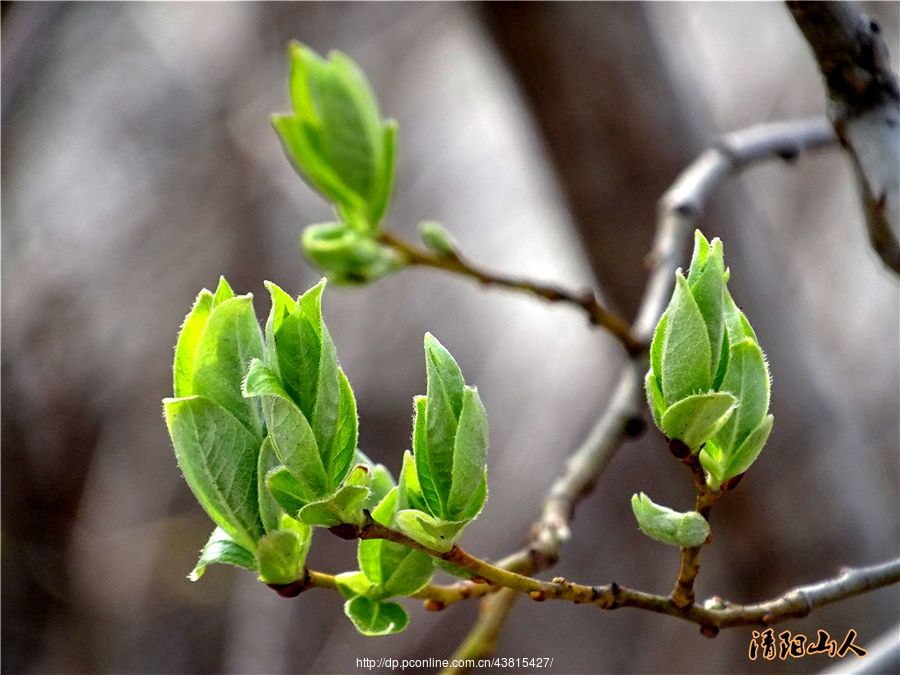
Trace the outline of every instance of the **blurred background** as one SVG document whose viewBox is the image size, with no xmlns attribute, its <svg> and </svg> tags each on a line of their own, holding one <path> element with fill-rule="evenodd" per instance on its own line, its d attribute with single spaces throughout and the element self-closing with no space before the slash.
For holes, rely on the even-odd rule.
<svg viewBox="0 0 900 675">
<path fill-rule="evenodd" d="M 198 290 L 225 274 L 239 292 L 254 292 L 260 317 L 269 310 L 264 278 L 298 294 L 320 277 L 298 254 L 301 227 L 329 218 L 328 207 L 294 175 L 267 120 L 271 112 L 286 109 L 287 41 L 294 37 L 320 51 L 341 48 L 364 67 L 387 115 L 400 120 L 399 175 L 388 226 L 412 238 L 417 221 L 436 218 L 454 231 L 465 253 L 500 270 L 580 288 L 593 285 L 610 305 L 632 318 L 642 291 L 657 199 L 685 165 L 715 136 L 753 123 L 822 114 L 825 95 L 812 57 L 784 7 L 777 3 L 604 4 L 309 3 L 5 3 L 2 10 L 2 315 L 2 667 L 5 672 L 227 673 L 357 673 L 356 657 L 448 658 L 478 613 L 474 601 L 429 614 L 411 601 L 412 627 L 398 636 L 371 640 L 355 634 L 336 595 L 319 590 L 285 601 L 239 570 L 216 566 L 197 584 L 185 579 L 212 527 L 180 477 L 162 418 L 160 399 L 170 394 L 175 335 Z M 773 371 L 774 432 L 754 470 L 712 513 L 715 542 L 705 550 L 697 594 L 752 602 L 836 573 L 841 565 L 876 563 L 900 550 L 898 285 L 869 249 L 847 157 L 832 149 L 796 162 L 756 167 L 721 191 L 702 225 L 706 235 L 724 238 L 732 291 L 755 325 Z M 411 432 L 411 396 L 425 392 L 421 335 L 430 329 L 450 348 L 486 403 L 491 422 L 490 503 L 462 542 L 482 557 L 499 558 L 521 544 L 551 481 L 604 406 L 624 359 L 616 343 L 576 312 L 431 272 L 412 269 L 358 290 L 328 287 L 325 315 L 361 408 L 361 448 L 396 472 Z M 553 656 L 556 673 L 817 672 L 831 663 L 827 657 L 756 663 L 746 660 L 750 629 L 729 629 L 710 642 L 691 624 L 631 609 L 610 613 L 559 603 L 518 603 L 496 651 L 501 656 Z M 639 489 L 678 509 L 692 505 L 692 485 L 656 430 L 622 448 L 577 514 L 573 537 L 553 573 L 592 584 L 611 581 L 666 594 L 677 572 L 678 552 L 638 533 L 628 500 Z M 840 638 L 852 627 L 865 647 L 900 622 L 900 599 L 895 586 L 826 608 L 786 627 L 813 637 L 819 627 Z M 353 569 L 356 547 L 319 532 L 309 562 L 319 570 Z M 864 5 L 881 24 L 896 63 L 900 4 Z"/>
</svg>

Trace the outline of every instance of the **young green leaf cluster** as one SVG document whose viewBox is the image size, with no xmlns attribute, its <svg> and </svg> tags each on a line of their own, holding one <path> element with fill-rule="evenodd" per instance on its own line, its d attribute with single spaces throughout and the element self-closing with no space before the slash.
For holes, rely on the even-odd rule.
<svg viewBox="0 0 900 675">
<path fill-rule="evenodd" d="M 337 575 L 336 582 L 339 590 L 347 600 L 344 611 L 363 635 L 381 635 L 399 632 L 408 624 L 408 615 L 400 605 L 385 600 L 390 597 L 414 595 L 429 582 L 433 573 L 433 558 L 427 554 L 400 544 L 381 539 L 360 540 L 358 547 L 358 559 L 360 570 Z M 392 485 L 390 490 L 382 496 L 371 514 L 373 519 L 382 525 L 391 526 L 397 510 L 398 488 Z"/>
<path fill-rule="evenodd" d="M 757 458 L 771 431 L 773 416 L 768 414 L 770 378 L 766 361 L 755 334 L 743 312 L 737 307 L 727 288 L 729 273 L 724 267 L 722 242 L 718 239 L 709 242 L 698 230 L 695 235 L 695 246 L 687 279 L 678 269 L 675 289 L 668 307 L 658 323 L 652 342 L 650 356 L 651 366 L 645 380 L 647 394 L 654 421 L 667 437 L 684 443 L 694 454 L 698 453 L 710 488 L 716 490 L 726 481 L 745 472 Z"/>
<path fill-rule="evenodd" d="M 223 278 L 215 293 L 201 291 L 179 334 L 174 363 L 174 397 L 163 400 L 165 416 L 177 458 L 187 483 L 216 526 L 190 578 L 197 581 L 210 563 L 226 563 L 257 571 L 260 581 L 279 587 L 303 580 L 313 527 L 362 529 L 372 521 L 401 530 L 420 543 L 441 551 L 450 550 L 465 526 L 480 513 L 486 498 L 487 419 L 476 389 L 465 385 L 461 372 L 450 353 L 430 334 L 426 335 L 427 396 L 417 398 L 413 453 L 406 452 L 398 486 L 385 466 L 375 464 L 358 449 L 358 417 L 352 388 L 337 361 L 335 347 L 321 314 L 324 280 L 295 299 L 274 284 L 267 283 L 272 306 L 263 333 L 256 319 L 250 295 L 236 296 Z M 387 598 L 412 595 L 429 582 L 434 567 L 431 556 L 401 544 L 379 539 L 359 540 L 359 571 L 338 575 L 338 588 L 347 598 L 346 613 L 364 635 L 382 635 L 402 630 L 409 620 L 404 610 Z"/>
<path fill-rule="evenodd" d="M 413 455 L 406 460 L 404 488 L 396 518 L 397 527 L 409 537 L 430 548 L 444 552 L 449 551 L 466 525 L 479 515 L 487 498 L 486 456 L 488 441 L 488 425 L 485 410 L 476 389 L 465 384 L 460 368 L 448 351 L 430 334 L 425 335 L 427 394 L 414 399 Z M 409 461 L 414 463 L 415 477 L 408 465 Z"/>
<path fill-rule="evenodd" d="M 362 283 L 375 280 L 401 266 L 403 261 L 394 250 L 377 242 L 380 224 L 388 208 L 394 181 L 397 126 L 394 120 L 382 120 L 377 102 L 364 74 L 350 58 L 333 50 L 325 60 L 304 45 L 292 41 L 289 48 L 291 67 L 289 87 L 293 113 L 272 115 L 272 123 L 293 166 L 309 185 L 334 205 L 337 221 L 309 226 L 302 235 L 301 244 L 307 256 L 327 273 L 329 278 L 340 283 Z"/>
</svg>

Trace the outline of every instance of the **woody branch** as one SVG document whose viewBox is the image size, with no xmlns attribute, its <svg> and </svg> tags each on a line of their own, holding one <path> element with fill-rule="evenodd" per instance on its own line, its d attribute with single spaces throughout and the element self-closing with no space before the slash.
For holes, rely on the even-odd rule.
<svg viewBox="0 0 900 675">
<path fill-rule="evenodd" d="M 877 24 L 847 2 L 788 2 L 787 6 L 812 50 L 825 82 L 828 99 L 828 116 L 841 143 L 849 155 L 854 167 L 871 244 L 886 266 L 900 275 L 900 245 L 897 238 L 900 231 L 900 162 L 896 153 L 900 143 L 900 88 L 890 65 L 890 57 Z"/>
<path fill-rule="evenodd" d="M 756 125 L 724 135 L 715 141 L 683 171 L 659 201 L 656 233 L 651 251 L 647 258 L 650 274 L 639 310 L 631 329 L 634 336 L 643 343 L 648 342 L 672 292 L 675 269 L 684 258 L 690 233 L 698 226 L 710 198 L 728 178 L 757 163 L 774 159 L 792 161 L 803 153 L 834 146 L 837 140 L 829 122 L 821 117 Z M 643 358 L 626 365 L 616 384 L 612 400 L 582 443 L 568 460 L 564 472 L 552 485 L 544 502 L 541 516 L 532 528 L 528 545 L 497 562 L 500 567 L 531 575 L 557 563 L 561 548 L 571 535 L 569 527 L 578 503 L 590 493 L 619 446 L 631 435 L 637 435 L 642 427 L 641 375 L 646 366 Z M 453 655 L 458 658 L 476 658 L 490 652 L 496 639 L 497 623 L 489 614 L 493 611 L 506 616 L 512 601 L 508 595 L 502 600 L 489 597 L 478 623 L 464 641 L 465 650 L 459 650 Z M 461 582 L 470 595 L 483 595 L 491 588 Z M 489 641 L 479 642 L 478 633 L 482 626 L 488 626 L 494 633 Z"/>
</svg>

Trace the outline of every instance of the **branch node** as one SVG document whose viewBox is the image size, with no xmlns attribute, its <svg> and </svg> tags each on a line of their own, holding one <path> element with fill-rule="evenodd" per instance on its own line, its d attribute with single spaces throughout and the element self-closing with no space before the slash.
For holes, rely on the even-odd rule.
<svg viewBox="0 0 900 675">
<path fill-rule="evenodd" d="M 346 540 L 354 540 L 360 538 L 362 531 L 361 527 L 351 524 L 346 523 L 334 526 L 328 528 L 331 533 L 340 538 Z"/>
<path fill-rule="evenodd" d="M 311 578 L 308 570 L 304 569 L 304 574 L 302 578 L 290 583 L 284 584 L 278 584 L 270 583 L 266 585 L 277 593 L 280 597 L 291 598 L 297 597 L 306 590 L 311 587 Z"/>
<path fill-rule="evenodd" d="M 691 457 L 691 449 L 684 443 L 680 440 L 676 439 L 671 439 L 668 446 L 671 453 L 678 459 L 683 461 Z"/>
</svg>

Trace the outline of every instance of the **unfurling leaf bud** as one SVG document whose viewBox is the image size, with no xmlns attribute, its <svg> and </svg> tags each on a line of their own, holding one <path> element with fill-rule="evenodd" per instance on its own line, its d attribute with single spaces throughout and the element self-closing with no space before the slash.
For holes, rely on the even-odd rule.
<svg viewBox="0 0 900 675">
<path fill-rule="evenodd" d="M 706 539 L 709 533 L 709 524 L 702 515 L 694 511 L 681 513 L 652 502 L 644 492 L 632 496 L 632 507 L 640 529 L 648 536 L 660 542 L 685 548 L 700 546 Z"/>
<path fill-rule="evenodd" d="M 448 350 L 429 333 L 424 340 L 427 377 L 427 395 L 414 398 L 415 413 L 413 437 L 413 455 L 405 456 L 398 489 L 398 510 L 394 518 L 397 527 L 411 538 L 428 547 L 444 552 L 450 550 L 466 526 L 480 514 L 487 497 L 486 455 L 488 444 L 488 423 L 486 413 L 476 389 L 466 385 L 460 368 Z"/>
<path fill-rule="evenodd" d="M 306 256 L 316 265 L 325 272 L 330 280 L 340 284 L 361 284 L 375 281 L 386 275 L 403 267 L 405 262 L 402 256 L 392 248 L 379 243 L 369 234 L 360 232 L 347 224 L 333 222 L 308 226 L 302 235 L 301 246 Z"/>
<path fill-rule="evenodd" d="M 288 584 L 302 578 L 304 571 L 300 542 L 293 533 L 279 530 L 264 535 L 260 540 L 257 555 L 259 578 L 263 583 L 282 584 Z"/>
<path fill-rule="evenodd" d="M 456 254 L 457 245 L 453 236 L 444 226 L 437 222 L 433 221 L 423 221 L 418 226 L 418 230 L 423 243 L 430 249 L 436 253 L 446 256 L 452 256 Z"/>
<path fill-rule="evenodd" d="M 695 234 L 695 246 L 687 278 L 678 269 L 673 296 L 655 331 L 650 350 L 650 368 L 645 380 L 647 395 L 654 421 L 668 438 L 683 442 L 695 455 L 698 451 L 711 488 L 718 489 L 723 482 L 747 469 L 757 457 L 771 430 L 772 417 L 768 414 L 770 377 L 765 359 L 749 322 L 734 302 L 727 288 L 729 273 L 724 266 L 722 243 L 718 238 L 709 243 L 698 230 Z"/>
<path fill-rule="evenodd" d="M 376 99 L 363 72 L 348 56 L 336 51 L 329 52 L 327 61 L 304 45 L 293 41 L 290 46 L 291 71 L 289 84 L 293 113 L 272 115 L 272 123 L 282 142 L 286 154 L 297 171 L 312 187 L 334 203 L 343 220 L 363 232 L 375 232 L 387 209 L 393 184 L 396 134 L 396 122 L 382 120 Z"/>
</svg>

